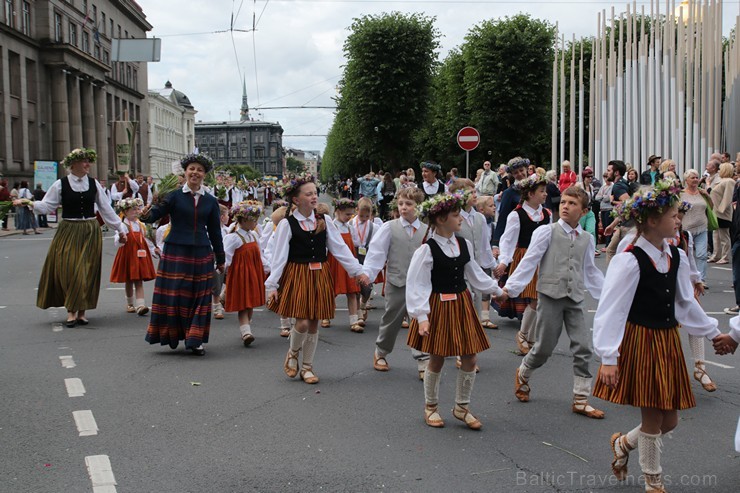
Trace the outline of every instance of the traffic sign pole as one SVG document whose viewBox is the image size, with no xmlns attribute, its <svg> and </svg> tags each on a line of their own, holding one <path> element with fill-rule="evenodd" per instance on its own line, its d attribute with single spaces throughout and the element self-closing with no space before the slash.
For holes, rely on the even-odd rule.
<svg viewBox="0 0 740 493">
<path fill-rule="evenodd" d="M 466 151 L 466 178 L 470 179 L 469 178 L 470 176 L 469 173 L 469 151 Z"/>
</svg>

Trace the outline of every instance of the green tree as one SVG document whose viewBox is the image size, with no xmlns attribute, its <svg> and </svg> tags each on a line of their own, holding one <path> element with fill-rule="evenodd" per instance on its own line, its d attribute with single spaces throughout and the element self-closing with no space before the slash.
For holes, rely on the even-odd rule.
<svg viewBox="0 0 740 493">
<path fill-rule="evenodd" d="M 329 160 L 329 167 L 337 170 L 346 168 L 363 173 L 371 163 L 383 168 L 392 169 L 407 164 L 412 155 L 413 136 L 422 126 L 427 112 L 433 72 L 436 65 L 439 33 L 434 26 L 435 18 L 417 14 L 404 14 L 393 12 L 376 15 L 368 15 L 354 19 L 344 46 L 346 61 L 343 77 L 339 84 L 337 121 L 343 112 L 342 119 L 336 123 L 328 136 L 324 163 Z M 341 156 L 348 159 L 341 163 L 335 159 Z"/>
<path fill-rule="evenodd" d="M 473 27 L 466 36 L 462 49 L 465 67 L 466 104 L 470 112 L 470 124 L 481 132 L 481 146 L 471 154 L 471 162 L 487 159 L 489 149 L 494 162 L 503 162 L 516 155 L 525 155 L 540 163 L 547 161 L 550 154 L 550 117 L 552 82 L 552 64 L 555 40 L 555 28 L 549 22 L 532 18 L 528 15 L 521 14 L 510 18 L 485 21 Z"/>
<path fill-rule="evenodd" d="M 288 171 L 292 173 L 299 173 L 303 171 L 305 166 L 303 162 L 293 157 L 288 157 L 286 161 L 286 166 Z"/>
</svg>

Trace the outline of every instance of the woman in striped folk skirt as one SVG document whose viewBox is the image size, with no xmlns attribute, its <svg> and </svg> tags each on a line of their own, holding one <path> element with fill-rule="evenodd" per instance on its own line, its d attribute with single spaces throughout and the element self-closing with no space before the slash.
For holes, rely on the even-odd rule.
<svg viewBox="0 0 740 493">
<path fill-rule="evenodd" d="M 96 308 L 99 294 L 102 256 L 102 235 L 94 210 L 96 205 L 102 218 L 111 228 L 119 233 L 119 242 L 126 243 L 127 229 L 113 210 L 104 190 L 98 181 L 88 176 L 91 165 L 96 159 L 96 152 L 92 149 L 74 149 L 61 163 L 69 171 L 69 175 L 53 183 L 42 200 L 30 203 L 37 214 L 49 214 L 62 207 L 62 221 L 57 229 L 47 254 L 39 283 L 37 306 L 42 309 L 63 306 L 67 309 L 66 326 L 87 325 L 86 311 Z M 20 200 L 13 204 L 21 205 Z"/>
<path fill-rule="evenodd" d="M 313 371 L 313 361 L 318 341 L 318 330 L 319 320 L 333 318 L 335 306 L 334 290 L 327 260 L 327 250 L 334 256 L 349 274 L 365 284 L 369 283 L 367 276 L 361 274 L 362 267 L 349 249 L 332 221 L 325 215 L 314 212 L 319 202 L 314 177 L 308 173 L 290 178 L 281 188 L 282 196 L 297 207 L 291 215 L 289 208 L 275 231 L 275 248 L 271 255 L 271 273 L 264 285 L 268 294 L 268 308 L 283 317 L 296 319 L 295 325 L 290 334 L 290 347 L 286 356 L 283 368 L 287 376 L 292 378 L 300 374 L 301 379 L 308 384 L 318 383 L 319 379 Z M 302 350 L 303 358 L 299 369 L 298 356 Z"/>
<path fill-rule="evenodd" d="M 509 275 L 513 274 L 529 248 L 532 236 L 536 228 L 551 223 L 552 213 L 543 207 L 547 194 L 545 181 L 536 174 L 513 184 L 521 191 L 521 204 L 507 216 L 506 228 L 500 240 L 499 264 L 494 271 L 495 277 L 499 279 L 499 286 L 504 287 Z M 519 296 L 499 303 L 492 303 L 500 316 L 521 319 L 521 326 L 515 338 L 520 354 L 526 355 L 532 346 L 534 337 L 530 336 L 536 321 L 538 271 L 534 273 L 532 279 Z"/>
<path fill-rule="evenodd" d="M 219 272 L 223 272 L 225 259 L 221 229 L 219 205 L 215 197 L 207 193 L 202 185 L 205 175 L 213 166 L 212 160 L 203 154 L 190 154 L 181 159 L 180 163 L 185 174 L 185 183 L 182 188 L 175 190 L 145 209 L 141 219 L 146 222 L 153 222 L 169 214 L 171 227 L 166 237 L 157 273 L 151 311 L 151 317 L 145 340 L 151 344 L 169 345 L 173 349 L 177 347 L 180 340 L 185 340 L 185 348 L 200 356 L 205 354 L 204 344 L 209 341 L 212 304 L 212 288 L 214 269 L 214 258 Z"/>
<path fill-rule="evenodd" d="M 594 322 L 594 350 L 603 362 L 593 391 L 594 396 L 616 403 L 640 407 L 642 423 L 626 434 L 614 433 L 609 440 L 613 454 L 612 471 L 619 480 L 626 479 L 629 452 L 638 447 L 640 465 L 645 476 L 645 491 L 664 491 L 660 458 L 662 443 L 661 437 L 675 428 L 678 422 L 678 411 L 695 406 L 678 331 L 679 324 L 693 335 L 711 338 L 718 337 L 717 320 L 707 317 L 695 298 L 686 253 L 665 241 L 674 236 L 678 225 L 678 196 L 670 181 L 657 183 L 649 201 L 644 198 L 645 190 L 625 204 L 625 219 L 636 219 L 638 234 L 626 251 L 615 256 L 610 263 Z"/>
<path fill-rule="evenodd" d="M 438 410 L 438 393 L 444 358 L 448 356 L 461 356 L 461 368 L 458 372 L 455 405 L 453 411 L 454 417 L 462 421 L 471 429 L 478 430 L 483 424 L 468 410 L 476 373 L 476 354 L 491 347 L 476 313 L 466 281 L 475 289 L 485 293 L 492 293 L 499 296 L 502 292 L 498 285 L 473 259 L 473 246 L 469 241 L 455 235 L 461 228 L 462 219 L 460 212 L 465 199 L 459 195 L 438 195 L 421 204 L 421 217 L 427 219 L 433 232 L 426 243 L 416 250 L 409 265 L 406 287 L 406 300 L 408 313 L 412 320 L 408 336 L 408 346 L 431 355 L 424 377 L 425 410 L 424 417 L 426 424 L 432 427 L 443 427 L 444 423 Z"/>
</svg>

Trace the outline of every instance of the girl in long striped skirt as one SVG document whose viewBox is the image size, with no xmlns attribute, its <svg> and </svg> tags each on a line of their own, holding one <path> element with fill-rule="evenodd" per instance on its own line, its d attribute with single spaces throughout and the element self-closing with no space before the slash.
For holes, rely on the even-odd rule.
<svg viewBox="0 0 740 493">
<path fill-rule="evenodd" d="M 499 296 L 502 292 L 498 285 L 473 259 L 473 245 L 455 233 L 460 231 L 462 222 L 460 211 L 465 201 L 461 195 L 437 195 L 422 203 L 420 216 L 428 221 L 432 233 L 427 241 L 415 251 L 408 269 L 406 288 L 406 300 L 408 312 L 412 319 L 408 337 L 408 346 L 431 355 L 424 377 L 425 410 L 424 415 L 426 424 L 432 427 L 443 427 L 444 423 L 438 411 L 438 396 L 441 373 L 445 357 L 460 356 L 462 363 L 458 372 L 455 405 L 453 411 L 454 417 L 462 421 L 471 429 L 478 430 L 483 424 L 468 410 L 476 373 L 476 354 L 491 347 L 477 315 L 466 280 L 474 289 Z"/>
<path fill-rule="evenodd" d="M 293 378 L 299 374 L 302 380 L 310 385 L 320 381 L 313 371 L 313 361 L 318 341 L 318 320 L 333 318 L 335 307 L 334 290 L 327 260 L 327 250 L 333 255 L 352 277 L 357 277 L 361 283 L 368 283 L 369 279 L 361 273 L 362 267 L 347 246 L 334 224 L 328 216 L 316 213 L 318 198 L 314 177 L 309 174 L 303 174 L 292 178 L 282 186 L 282 196 L 297 208 L 291 213 L 288 208 L 285 218 L 279 224 L 275 232 L 275 248 L 271 258 L 271 273 L 264 285 L 268 294 L 268 308 L 284 317 L 296 318 L 295 326 L 290 332 L 290 346 L 284 364 L 284 371 L 288 377 Z M 298 356 L 303 350 L 303 360 L 299 371 Z"/>
<path fill-rule="evenodd" d="M 526 253 L 535 229 L 551 222 L 553 214 L 542 206 L 547 198 L 546 182 L 535 174 L 513 184 L 521 191 L 521 204 L 508 215 L 504 232 L 500 240 L 499 264 L 494 271 L 495 277 L 499 279 L 499 285 L 503 287 L 508 279 L 515 271 Z M 499 303 L 493 303 L 500 317 L 517 318 L 521 320 L 521 325 L 516 337 L 516 343 L 521 354 L 526 355 L 532 346 L 534 338 L 529 335 L 536 322 L 537 296 L 537 271 L 532 279 L 518 297 Z"/>
<path fill-rule="evenodd" d="M 720 336 L 716 319 L 707 317 L 695 298 L 690 276 L 689 262 L 684 251 L 668 244 L 667 240 L 674 238 L 680 223 L 678 217 L 679 190 L 668 180 L 656 183 L 655 190 L 641 191 L 623 205 L 623 214 L 626 219 L 636 219 L 637 235 L 626 251 L 615 256 L 610 263 L 594 322 L 594 349 L 602 363 L 593 393 L 597 397 L 616 403 L 640 407 L 642 423 L 626 434 L 615 432 L 609 440 L 614 456 L 612 471 L 619 480 L 627 478 L 627 464 L 630 451 L 638 447 L 640 465 L 645 477 L 645 490 L 652 492 L 664 492 L 660 459 L 662 443 L 661 436 L 675 428 L 678 421 L 678 411 L 695 406 L 678 332 L 679 323 L 692 335 L 710 338 Z"/>
</svg>

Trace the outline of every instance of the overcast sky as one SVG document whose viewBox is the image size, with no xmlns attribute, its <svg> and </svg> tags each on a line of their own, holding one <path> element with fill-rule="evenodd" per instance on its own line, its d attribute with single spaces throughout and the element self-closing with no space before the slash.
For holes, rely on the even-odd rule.
<svg viewBox="0 0 740 493">
<path fill-rule="evenodd" d="M 269 106 L 332 106 L 344 62 L 342 47 L 354 17 L 391 11 L 420 12 L 437 18 L 436 25 L 442 35 L 440 61 L 452 47 L 460 46 L 468 29 L 482 21 L 524 13 L 559 24 L 560 31 L 567 38 L 596 35 L 598 13 L 615 5 L 617 14 L 625 9 L 626 2 L 545 0 L 536 1 L 466 0 L 424 0 L 402 1 L 356 0 L 137 0 L 153 27 L 149 37 L 162 37 L 162 61 L 148 65 L 149 88 L 162 88 L 168 79 L 176 89 L 186 93 L 197 111 L 196 120 L 209 121 L 238 120 L 242 93 L 241 76 L 245 76 L 250 107 Z M 256 119 L 280 122 L 285 131 L 284 145 L 309 150 L 324 150 L 327 133 L 333 120 L 333 109 L 264 109 L 259 116 L 254 109 L 250 114 Z M 734 24 L 740 5 L 739 1 L 725 1 L 723 23 L 725 36 Z M 256 33 L 237 32 L 231 33 L 212 33 L 230 28 L 232 12 L 235 18 L 234 29 L 250 30 L 255 16 L 258 20 Z M 637 6 L 644 5 L 649 13 L 650 1 L 639 1 Z M 312 137 L 297 136 L 306 134 L 317 135 Z M 660 11 L 666 8 L 663 0 Z"/>
</svg>

